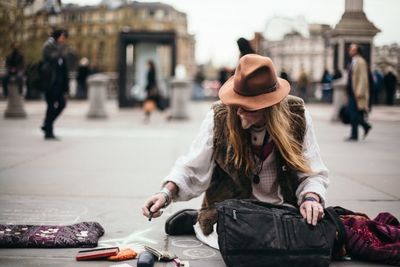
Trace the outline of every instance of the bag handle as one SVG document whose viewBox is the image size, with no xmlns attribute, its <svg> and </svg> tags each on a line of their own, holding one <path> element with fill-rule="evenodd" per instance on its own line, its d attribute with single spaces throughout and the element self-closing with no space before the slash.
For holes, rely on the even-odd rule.
<svg viewBox="0 0 400 267">
<path fill-rule="evenodd" d="M 346 240 L 346 232 L 343 224 L 333 207 L 327 207 L 329 208 L 325 208 L 325 211 L 330 217 L 334 223 L 338 232 L 337 243 L 336 241 L 335 250 L 337 251 L 345 244 Z"/>
</svg>

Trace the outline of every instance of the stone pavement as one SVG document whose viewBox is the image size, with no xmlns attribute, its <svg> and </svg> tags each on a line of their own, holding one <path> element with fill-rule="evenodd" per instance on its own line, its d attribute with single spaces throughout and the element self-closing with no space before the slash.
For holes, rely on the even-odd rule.
<svg viewBox="0 0 400 267">
<path fill-rule="evenodd" d="M 158 190 L 161 178 L 166 175 L 177 157 L 187 151 L 191 141 L 198 131 L 202 119 L 212 102 L 190 103 L 190 121 L 166 121 L 166 114 L 155 113 L 149 124 L 144 124 L 140 109 L 118 109 L 114 100 L 107 103 L 108 120 L 90 120 L 86 118 L 88 102 L 71 101 L 54 128 L 63 141 L 45 142 L 39 129 L 43 117 L 45 106 L 44 102 L 26 102 L 27 119 L 13 120 L 3 118 L 6 102 L 0 101 L 0 219 L 0 223 L 37 224 L 68 224 L 81 221 L 99 221 L 107 231 L 99 241 L 99 246 L 127 246 L 140 250 L 144 243 L 174 252 L 183 259 L 189 261 L 189 266 L 211 267 L 224 265 L 218 251 L 203 245 L 191 236 L 169 237 L 164 233 L 163 225 L 167 216 L 182 208 L 197 208 L 200 204 L 200 198 L 184 203 L 175 203 L 166 209 L 163 216 L 150 222 L 141 215 L 141 205 L 147 197 Z M 400 218 L 400 172 L 398 166 L 400 162 L 400 107 L 376 107 L 370 117 L 373 128 L 367 139 L 356 143 L 346 143 L 342 141 L 349 133 L 349 127 L 329 121 L 332 108 L 326 105 L 313 104 L 308 106 L 313 118 L 323 158 L 330 170 L 330 183 L 328 205 L 340 205 L 356 211 L 362 211 L 373 217 L 380 211 L 388 211 Z M 90 262 L 77 262 L 73 259 L 78 249 L 0 249 L 0 266 L 111 266 L 117 263 L 100 261 Z M 348 262 L 335 262 L 330 266 L 383 266 L 352 261 Z M 125 262 L 136 267 L 135 260 Z M 155 266 L 174 266 L 159 263 Z"/>
</svg>

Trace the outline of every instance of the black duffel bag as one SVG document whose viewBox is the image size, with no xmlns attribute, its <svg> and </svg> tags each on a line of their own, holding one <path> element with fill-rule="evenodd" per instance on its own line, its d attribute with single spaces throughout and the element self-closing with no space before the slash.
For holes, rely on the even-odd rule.
<svg viewBox="0 0 400 267">
<path fill-rule="evenodd" d="M 339 113 L 339 117 L 340 121 L 344 124 L 350 124 L 350 113 L 349 109 L 347 105 L 344 105 L 340 108 Z"/>
<path fill-rule="evenodd" d="M 334 247 L 340 247 L 344 242 L 345 234 L 343 225 L 332 207 L 325 209 L 325 217 L 314 226 L 307 223 L 297 208 L 271 204 L 252 200 L 242 200 L 230 199 L 217 204 L 218 218 L 217 228 L 219 248 L 226 265 L 230 267 L 266 267 L 270 266 L 277 267 L 281 266 L 300 267 L 322 267 L 329 266 Z"/>
</svg>

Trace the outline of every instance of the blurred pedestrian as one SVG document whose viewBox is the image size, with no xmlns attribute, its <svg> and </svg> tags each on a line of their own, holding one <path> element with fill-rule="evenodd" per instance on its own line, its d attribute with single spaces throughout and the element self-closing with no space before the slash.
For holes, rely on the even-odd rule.
<svg viewBox="0 0 400 267">
<path fill-rule="evenodd" d="M 342 78 L 343 75 L 341 71 L 337 68 L 335 68 L 332 78 L 332 81 Z"/>
<path fill-rule="evenodd" d="M 87 79 L 90 74 L 89 61 L 86 57 L 83 57 L 80 61 L 79 66 L 77 72 L 76 80 L 77 82 L 77 89 L 76 98 L 79 99 L 87 99 L 88 86 L 87 85 Z"/>
<path fill-rule="evenodd" d="M 157 106 L 157 102 L 159 99 L 159 90 L 156 77 L 157 77 L 154 61 L 150 60 L 148 60 L 147 65 L 148 69 L 146 77 L 146 84 L 145 89 L 147 93 L 147 96 L 145 102 L 144 100 L 143 108 L 145 115 L 144 123 L 145 122 L 146 123 L 150 121 L 150 117 L 151 113 L 155 110 Z"/>
<path fill-rule="evenodd" d="M 24 70 L 24 57 L 19 48 L 17 43 L 12 43 L 11 48 L 11 52 L 6 57 L 6 74 L 3 79 L 3 96 L 6 98 L 8 95 L 8 85 L 11 79 L 15 77 L 18 88 L 20 94 L 22 95 L 23 88 Z"/>
<path fill-rule="evenodd" d="M 325 69 L 322 76 L 321 80 L 322 98 L 323 102 L 330 103 L 332 102 L 333 89 L 332 88 L 332 76 L 327 69 Z"/>
<path fill-rule="evenodd" d="M 372 98 L 374 93 L 374 78 L 373 73 L 371 69 L 370 65 L 368 65 L 368 74 L 369 90 L 369 94 L 368 109 L 368 113 L 366 113 L 365 112 L 365 116 L 368 116 L 368 114 L 369 113 L 372 111 L 372 106 L 373 102 Z"/>
<path fill-rule="evenodd" d="M 47 109 L 43 125 L 41 128 L 44 133 L 45 140 L 58 140 L 54 134 L 53 127 L 54 122 L 64 109 L 66 107 L 67 97 L 69 89 L 69 84 L 68 69 L 64 52 L 64 46 L 68 37 L 68 32 L 64 29 L 55 29 L 49 38 L 45 43 L 43 47 L 43 55 L 42 78 L 44 82 L 42 84 L 47 104 Z"/>
<path fill-rule="evenodd" d="M 291 83 L 290 78 L 288 74 L 284 68 L 283 67 L 280 73 L 280 78 L 281 78 L 289 82 L 290 83 Z"/>
<path fill-rule="evenodd" d="M 383 84 L 383 76 L 382 72 L 377 69 L 376 68 L 373 72 L 373 76 L 374 86 L 373 94 L 371 95 L 372 103 L 376 105 L 377 104 L 380 102 L 379 97 L 381 93 Z"/>
<path fill-rule="evenodd" d="M 364 130 L 364 139 L 371 129 L 371 125 L 365 121 L 365 116 L 368 111 L 369 97 L 369 91 L 368 68 L 367 64 L 365 60 L 361 55 L 362 51 L 359 45 L 354 43 L 350 45 L 348 52 L 351 58 L 351 61 L 348 68 L 348 80 L 347 84 L 348 106 L 348 110 L 350 117 L 351 131 L 351 135 L 345 141 L 358 141 L 358 126 L 361 125 Z"/>
<path fill-rule="evenodd" d="M 395 100 L 395 96 L 397 81 L 397 77 L 393 74 L 392 70 L 389 70 L 383 79 L 385 88 L 386 96 L 386 102 L 385 100 L 386 105 L 394 105 Z"/>
<path fill-rule="evenodd" d="M 240 52 L 240 58 L 244 56 L 244 55 L 251 54 L 255 54 L 255 52 L 251 45 L 251 43 L 246 39 L 242 37 L 237 40 L 237 44 Z"/>
<path fill-rule="evenodd" d="M 218 81 L 219 81 L 221 87 L 225 82 L 226 82 L 230 75 L 229 71 L 226 67 L 222 67 L 219 71 Z"/>
<path fill-rule="evenodd" d="M 204 70 L 204 68 L 201 64 L 198 68 L 198 69 L 194 78 L 193 89 L 192 99 L 197 101 L 199 100 L 203 100 L 204 98 L 204 89 L 202 84 L 205 79 Z"/>
<path fill-rule="evenodd" d="M 307 73 L 302 69 L 297 82 L 297 86 L 299 90 L 299 96 L 306 102 L 308 102 L 308 93 L 309 79 Z"/>
</svg>

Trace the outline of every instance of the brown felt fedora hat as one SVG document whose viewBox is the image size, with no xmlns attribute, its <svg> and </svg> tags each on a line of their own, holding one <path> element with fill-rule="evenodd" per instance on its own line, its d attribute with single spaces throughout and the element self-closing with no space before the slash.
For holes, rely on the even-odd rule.
<svg viewBox="0 0 400 267">
<path fill-rule="evenodd" d="M 280 102 L 282 100 L 289 94 L 290 86 L 286 80 L 277 77 L 276 71 L 272 61 L 270 58 L 252 54 L 248 54 L 241 58 L 233 76 L 223 84 L 219 91 L 219 96 L 222 102 L 227 105 L 237 105 L 249 110 L 256 110 L 268 107 Z"/>
</svg>

